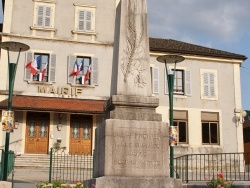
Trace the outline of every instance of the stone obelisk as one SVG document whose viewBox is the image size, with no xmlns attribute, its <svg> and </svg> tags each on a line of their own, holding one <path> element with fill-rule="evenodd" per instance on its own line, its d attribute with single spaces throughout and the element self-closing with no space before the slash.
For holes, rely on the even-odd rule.
<svg viewBox="0 0 250 188">
<path fill-rule="evenodd" d="M 113 62 L 111 97 L 106 104 L 105 109 L 107 116 L 106 120 L 96 130 L 94 158 L 94 175 L 95 179 L 85 182 L 88 188 L 93 184 L 98 188 L 176 188 L 181 187 L 181 182 L 173 179 L 169 177 L 169 163 L 168 128 L 167 124 L 162 122 L 161 115 L 154 112 L 159 103 L 158 98 L 152 97 L 151 90 L 151 83 L 149 53 L 149 44 L 147 24 L 147 13 L 146 0 L 121 0 L 117 8 L 114 51 Z"/>
</svg>

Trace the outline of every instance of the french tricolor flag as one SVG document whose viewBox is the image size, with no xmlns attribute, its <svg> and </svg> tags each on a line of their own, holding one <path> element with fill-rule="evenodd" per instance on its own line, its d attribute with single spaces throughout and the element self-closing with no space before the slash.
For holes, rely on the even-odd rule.
<svg viewBox="0 0 250 188">
<path fill-rule="evenodd" d="M 48 64 L 47 62 L 42 72 L 40 73 L 39 74 L 39 81 L 43 81 L 44 79 L 45 74 L 47 70 L 47 66 Z"/>
<path fill-rule="evenodd" d="M 84 77 L 84 83 L 88 80 L 90 79 L 91 68 L 91 64 L 90 64 L 86 73 Z"/>
<path fill-rule="evenodd" d="M 73 69 L 70 75 L 68 76 L 76 76 L 80 73 L 79 72 L 83 70 L 83 63 L 82 61 L 79 65 L 77 61 L 76 61 L 74 65 Z"/>
<path fill-rule="evenodd" d="M 30 68 L 30 72 L 32 75 L 36 75 L 41 66 L 41 56 L 39 56 L 30 62 L 28 62 L 25 68 Z"/>
</svg>

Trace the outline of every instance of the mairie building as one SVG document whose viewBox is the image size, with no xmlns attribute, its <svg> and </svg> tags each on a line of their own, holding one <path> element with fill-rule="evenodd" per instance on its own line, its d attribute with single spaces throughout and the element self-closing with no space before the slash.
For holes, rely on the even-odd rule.
<svg viewBox="0 0 250 188">
<path fill-rule="evenodd" d="M 115 33 L 116 19 L 116 8 L 119 0 L 69 0 L 65 1 L 53 0 L 9 0 L 4 2 L 4 15 L 1 33 L 1 41 L 17 41 L 28 45 L 31 49 L 21 53 L 16 73 L 12 106 L 15 117 L 15 128 L 10 134 L 10 149 L 18 154 L 48 154 L 51 148 L 58 142 L 69 153 L 88 154 L 92 155 L 94 151 L 95 130 L 105 119 L 104 105 L 110 96 L 113 73 Z M 181 55 L 186 59 L 182 62 L 177 64 L 174 89 L 174 125 L 178 127 L 179 135 L 178 144 L 175 148 L 175 156 L 193 153 L 243 152 L 243 132 L 242 123 L 237 120 L 242 107 L 240 76 L 240 66 L 247 58 L 246 56 L 171 39 L 149 38 L 151 78 L 152 84 L 152 95 L 159 99 L 159 106 L 156 112 L 162 115 L 162 121 L 169 123 L 169 99 L 165 66 L 155 59 L 160 56 L 171 54 Z M 0 111 L 7 110 L 8 102 L 8 60 L 6 51 L 1 49 L 0 68 Z M 0 131 L 0 149 L 5 147 L 5 131 Z M 26 65 L 35 60 L 38 66 L 35 73 Z"/>
</svg>

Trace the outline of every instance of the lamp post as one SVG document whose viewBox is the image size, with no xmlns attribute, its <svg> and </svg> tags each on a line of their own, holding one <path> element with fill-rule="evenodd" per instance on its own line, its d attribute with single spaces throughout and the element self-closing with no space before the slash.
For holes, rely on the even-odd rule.
<svg viewBox="0 0 250 188">
<path fill-rule="evenodd" d="M 157 58 L 157 62 L 158 61 L 165 64 L 167 78 L 168 82 L 169 98 L 169 124 L 170 122 L 169 131 L 169 135 L 170 155 L 170 177 L 173 178 L 174 178 L 174 147 L 177 143 L 178 139 L 178 132 L 176 127 L 174 126 L 173 125 L 173 97 L 174 83 L 176 67 L 176 64 L 183 61 L 185 58 L 181 56 L 177 55 L 165 55 Z M 174 70 L 168 70 L 167 64 L 174 64 Z"/>
<path fill-rule="evenodd" d="M 16 68 L 19 60 L 20 55 L 20 51 L 21 52 L 29 50 L 29 46 L 25 44 L 18 42 L 10 41 L 6 41 L 8 42 L 4 42 L 0 43 L 0 48 L 6 50 L 7 50 L 8 61 L 9 81 L 9 87 L 8 100 L 8 104 L 7 119 L 9 115 L 10 116 L 14 117 L 14 112 L 10 111 L 12 110 L 12 100 L 14 84 L 15 76 L 16 72 Z M 10 130 L 12 130 L 14 126 L 13 124 L 14 122 L 14 118 L 10 119 L 9 124 L 6 124 L 3 130 L 6 130 L 5 145 L 4 161 L 3 176 L 3 180 L 6 181 L 7 181 L 7 176 L 8 160 L 9 146 L 10 134 Z M 18 52 L 16 63 L 11 63 L 10 60 L 10 51 L 14 52 Z"/>
</svg>

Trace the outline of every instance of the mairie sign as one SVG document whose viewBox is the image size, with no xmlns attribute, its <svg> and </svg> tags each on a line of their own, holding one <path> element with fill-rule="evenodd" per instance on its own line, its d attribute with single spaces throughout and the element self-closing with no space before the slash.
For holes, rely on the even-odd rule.
<svg viewBox="0 0 250 188">
<path fill-rule="evenodd" d="M 83 89 L 82 88 L 72 87 L 62 87 L 46 86 L 38 86 L 38 93 L 45 93 L 52 94 L 65 95 L 78 96 L 82 95 L 83 91 Z"/>
</svg>

